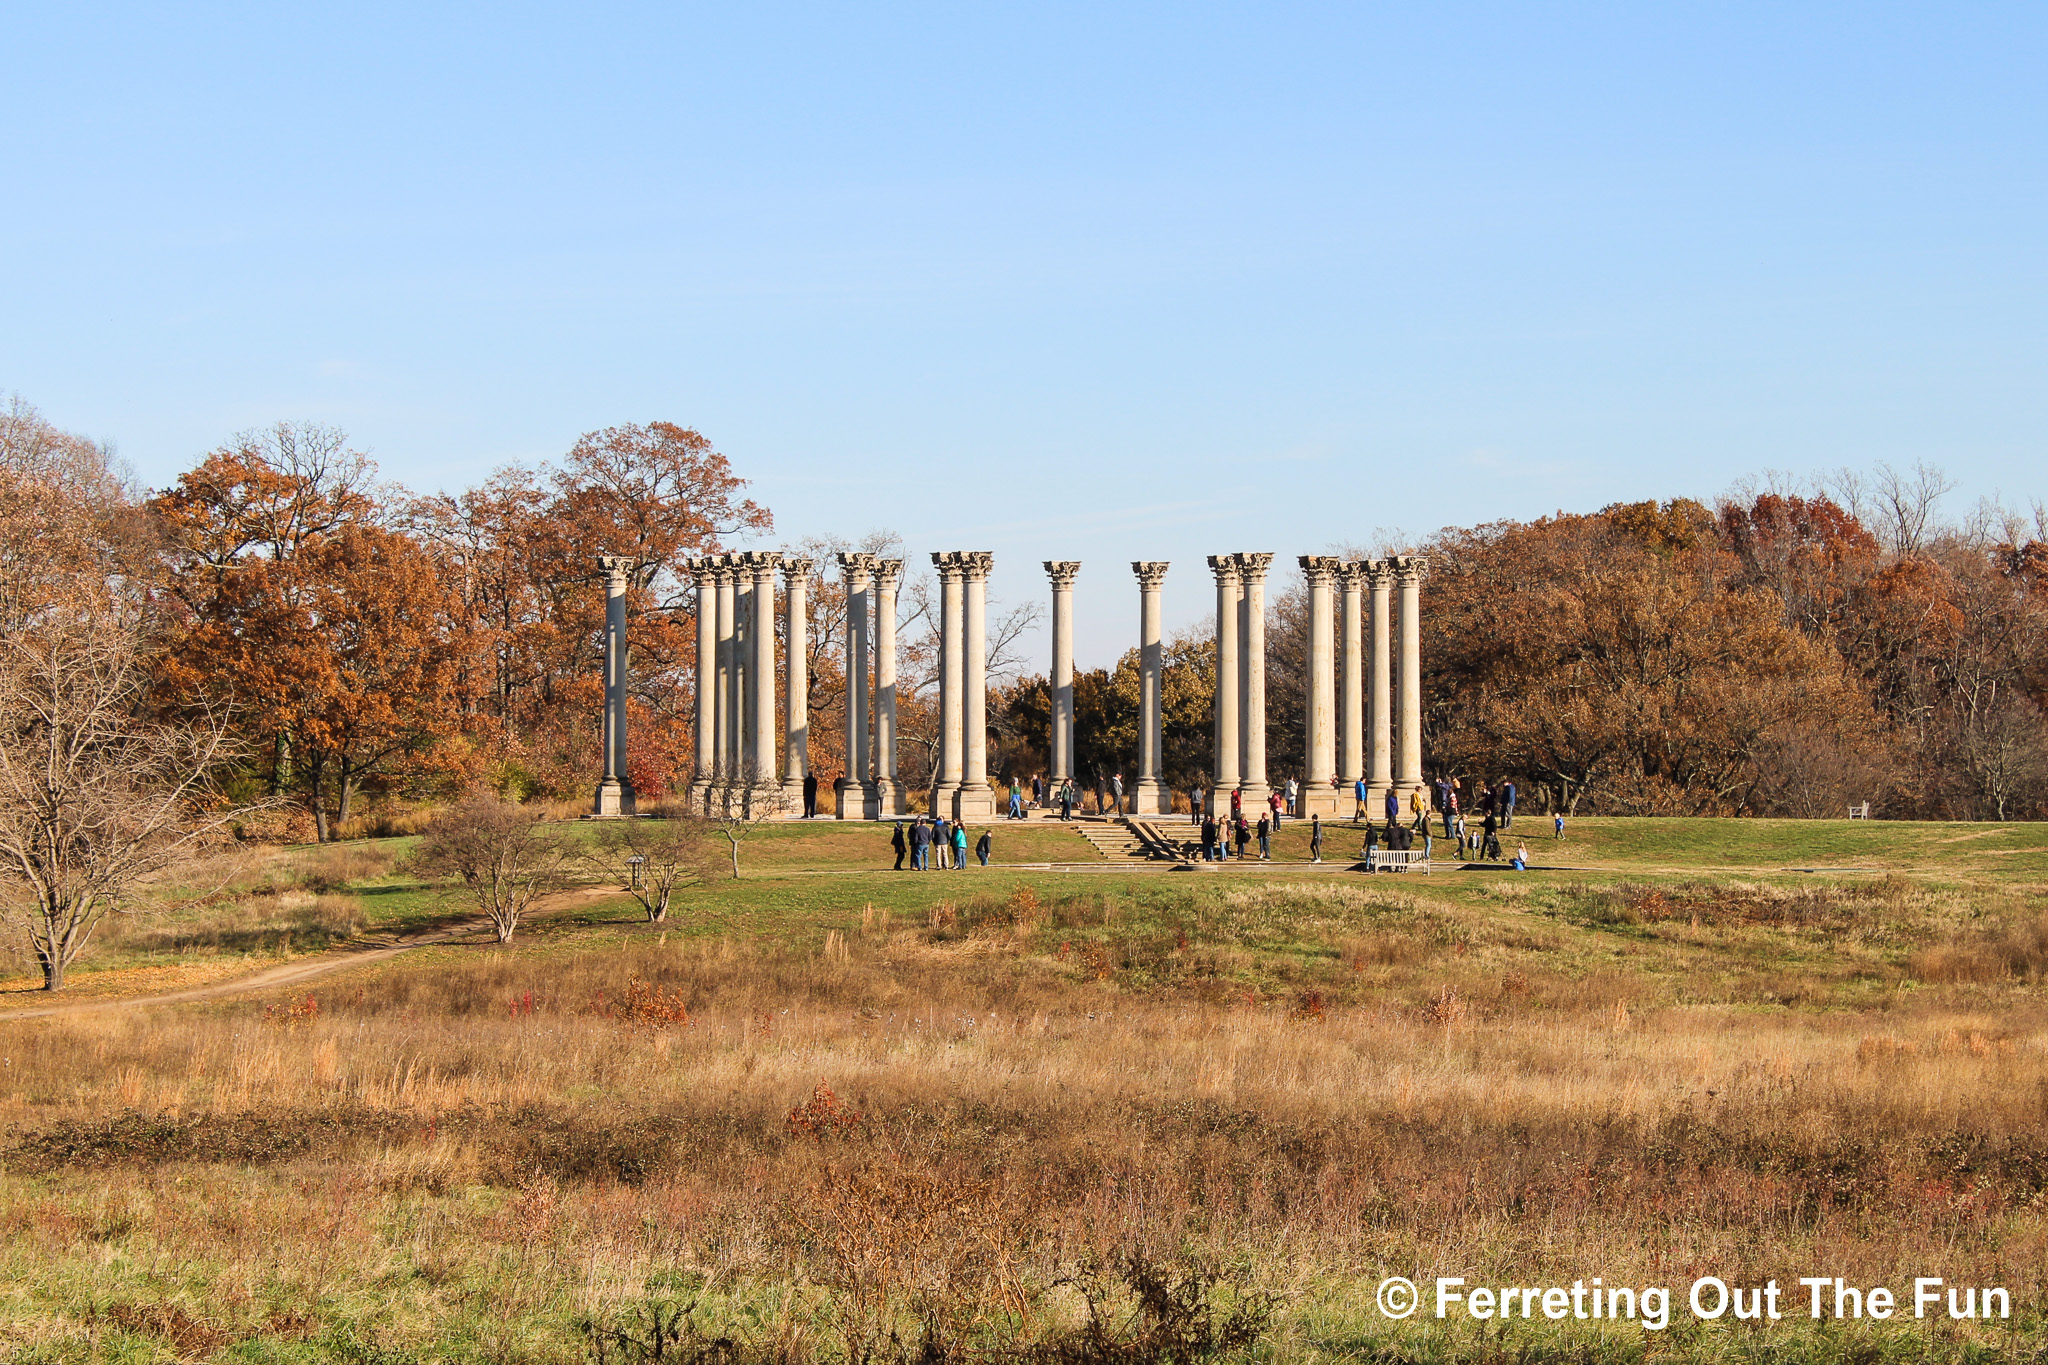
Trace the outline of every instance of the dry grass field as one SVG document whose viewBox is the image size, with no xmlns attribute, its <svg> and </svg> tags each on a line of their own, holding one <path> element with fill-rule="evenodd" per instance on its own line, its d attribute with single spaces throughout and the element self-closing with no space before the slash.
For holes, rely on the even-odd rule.
<svg viewBox="0 0 2048 1365">
<path fill-rule="evenodd" d="M 2048 1261 L 2048 831 L 2009 827 L 1588 821 L 1572 832 L 1570 870 L 1377 878 L 1287 861 L 1204 873 L 992 870 L 892 875 L 854 831 L 777 829 L 746 851 L 751 876 L 691 890 L 667 926 L 636 922 L 631 903 L 597 896 L 527 927 L 510 947 L 435 945 L 289 993 L 17 1021 L 0 1018 L 0 1341 L 9 1360 L 302 1362 L 1456 1360 L 1986 1360 L 2048 1357 L 2041 1315 Z M 177 922 L 123 924 L 76 975 L 82 999 L 119 974 L 201 966 L 221 974 L 448 912 L 435 890 L 407 879 L 400 842 L 273 855 L 224 900 Z M 1382 1315 L 1375 1289 L 1391 1275 L 1485 1286 L 1670 1286 L 1670 1324 Z M 1696 1320 L 1685 1296 L 1699 1278 L 1783 1287 L 1780 1321 Z M 1811 1320 L 1803 1276 L 1891 1290 L 1907 1308 L 1889 1320 Z M 2008 1290 L 2010 1318 L 1912 1317 L 1913 1278 Z M 1076 836 L 1036 829 L 1012 842 L 1035 852 Z"/>
</svg>

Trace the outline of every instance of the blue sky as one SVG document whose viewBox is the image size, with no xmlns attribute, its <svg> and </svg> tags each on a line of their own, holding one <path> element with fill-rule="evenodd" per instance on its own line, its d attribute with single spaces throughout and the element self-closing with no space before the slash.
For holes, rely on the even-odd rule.
<svg viewBox="0 0 2048 1365">
<path fill-rule="evenodd" d="M 0 122 L 14 194 L 0 221 L 0 380 L 65 426 L 112 440 L 146 481 L 160 485 L 234 431 L 288 417 L 340 424 L 397 479 L 435 489 L 562 453 L 581 431 L 622 421 L 678 420 L 710 435 L 779 515 L 778 539 L 894 528 L 913 550 L 993 548 L 1002 597 L 1043 596 L 1042 558 L 1083 559 L 1077 604 L 1083 663 L 1107 663 L 1136 633 L 1131 559 L 1169 559 L 1168 623 L 1196 621 L 1209 601 L 1203 554 L 1244 548 L 1298 555 L 1375 535 L 1655 496 L 1712 496 L 1745 471 L 1936 461 L 1962 480 L 1958 497 L 2038 498 L 2048 426 L 2048 5 L 1402 5 L 666 6 L 16 7 L 5 20 Z"/>
</svg>

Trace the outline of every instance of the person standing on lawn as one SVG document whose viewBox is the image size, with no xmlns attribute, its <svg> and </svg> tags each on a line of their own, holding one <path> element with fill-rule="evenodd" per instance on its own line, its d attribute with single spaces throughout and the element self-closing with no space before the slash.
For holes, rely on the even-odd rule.
<svg viewBox="0 0 2048 1365">
<path fill-rule="evenodd" d="M 907 843 L 902 823 L 897 821 L 893 826 L 891 845 L 895 854 L 894 870 L 903 870 L 904 859 L 907 849 Z"/>
<path fill-rule="evenodd" d="M 1200 826 L 1200 837 L 1204 861 L 1216 861 L 1216 849 L 1217 827 L 1213 816 L 1202 820 Z"/>
<path fill-rule="evenodd" d="M 1319 814 L 1311 816 L 1312 821 L 1310 839 L 1310 845 L 1313 863 L 1320 863 L 1322 859 L 1323 840 L 1324 836 Z"/>
<path fill-rule="evenodd" d="M 1355 806 L 1353 822 L 1365 821 L 1369 824 L 1368 799 L 1368 786 L 1363 776 L 1354 781 Z"/>
<path fill-rule="evenodd" d="M 919 871 L 927 870 L 930 839 L 930 832 L 924 816 L 919 814 L 912 823 L 910 831 L 910 838 L 912 857 L 912 869 Z"/>
<path fill-rule="evenodd" d="M 1270 839 L 1271 827 L 1267 816 L 1262 814 L 1256 829 L 1256 836 L 1260 851 L 1260 857 L 1262 861 L 1270 861 Z"/>
<path fill-rule="evenodd" d="M 954 857 L 954 870 L 965 869 L 968 852 L 968 837 L 963 823 L 954 823 L 952 831 L 952 838 Z"/>
<path fill-rule="evenodd" d="M 992 848 L 992 830 L 985 830 L 976 844 L 975 850 L 982 867 L 988 867 Z"/>
</svg>

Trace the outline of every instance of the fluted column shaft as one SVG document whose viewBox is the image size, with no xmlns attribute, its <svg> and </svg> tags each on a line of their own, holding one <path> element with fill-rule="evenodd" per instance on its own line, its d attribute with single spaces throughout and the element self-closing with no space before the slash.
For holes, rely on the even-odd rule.
<svg viewBox="0 0 2048 1365">
<path fill-rule="evenodd" d="M 875 603 L 875 774 L 874 783 L 880 816 L 906 814 L 905 792 L 898 771 L 897 682 L 897 626 L 898 596 L 903 569 L 902 560 L 877 560 L 874 581 Z"/>
<path fill-rule="evenodd" d="M 770 552 L 758 552 L 749 556 L 753 588 L 754 614 L 748 675 L 752 727 L 749 760 L 752 790 L 765 798 L 771 793 L 779 800 L 780 788 L 775 727 L 775 574 L 781 555 Z"/>
<path fill-rule="evenodd" d="M 734 579 L 734 624 L 730 681 L 734 722 L 729 738 L 729 769 L 733 783 L 743 788 L 749 780 L 747 771 L 752 760 L 753 706 L 750 684 L 754 600 L 752 575 L 745 554 L 733 554 L 732 558 Z"/>
<path fill-rule="evenodd" d="M 628 772 L 626 703 L 628 670 L 626 596 L 636 561 L 628 556 L 601 556 L 598 563 L 605 575 L 606 605 L 605 656 L 604 672 L 605 700 L 602 753 L 603 771 L 594 798 L 593 813 L 600 816 L 630 815 L 635 811 L 635 796 Z"/>
<path fill-rule="evenodd" d="M 960 819 L 987 819 L 993 814 L 993 792 L 987 774 L 986 592 L 993 559 L 992 551 L 963 552 L 964 627 L 962 656 L 963 668 L 963 769 L 961 791 L 955 803 L 955 816 Z"/>
<path fill-rule="evenodd" d="M 717 773 L 717 580 L 711 557 L 698 557 L 685 564 L 695 578 L 697 603 L 696 646 L 694 775 L 686 798 L 691 809 L 702 813 Z"/>
<path fill-rule="evenodd" d="M 1052 588 L 1052 640 L 1049 755 L 1049 779 L 1053 790 L 1073 775 L 1074 705 L 1073 674 L 1073 613 L 1072 588 L 1081 563 L 1075 561 L 1044 561 Z"/>
<path fill-rule="evenodd" d="M 868 721 L 868 614 L 873 555 L 842 553 L 839 557 L 845 591 L 846 632 L 845 731 L 845 771 L 835 786 L 838 819 L 863 819 L 868 817 L 870 788 L 867 779 Z"/>
<path fill-rule="evenodd" d="M 1329 814 L 1335 810 L 1335 669 L 1331 588 L 1341 565 L 1333 557 L 1301 556 L 1299 561 L 1306 580 L 1308 599 L 1308 653 L 1305 683 L 1305 737 L 1301 785 L 1295 813 L 1305 816 L 1311 813 Z"/>
<path fill-rule="evenodd" d="M 1385 561 L 1370 561 L 1367 566 L 1370 653 L 1368 678 L 1369 706 L 1367 721 L 1368 785 L 1368 814 L 1374 819 L 1382 818 L 1385 794 L 1393 786 L 1391 695 L 1391 601 L 1392 573 Z"/>
<path fill-rule="evenodd" d="M 716 675 L 714 681 L 717 711 L 716 724 L 716 757 L 715 783 L 723 787 L 733 781 L 737 723 L 733 702 L 735 693 L 734 662 L 736 623 L 735 569 L 729 556 L 717 556 L 714 562 L 716 579 Z"/>
<path fill-rule="evenodd" d="M 1356 782 L 1364 775 L 1362 694 L 1363 664 L 1362 596 L 1363 582 L 1362 566 L 1356 562 L 1343 564 L 1340 574 L 1341 593 L 1337 776 L 1340 793 L 1339 810 L 1348 813 L 1355 809 L 1353 794 Z"/>
<path fill-rule="evenodd" d="M 1234 556 L 1210 556 L 1207 561 L 1215 577 L 1217 595 L 1214 724 L 1214 766 L 1210 808 L 1211 812 L 1226 812 L 1231 791 L 1238 786 L 1240 778 L 1240 721 L 1239 598 L 1242 584 Z"/>
<path fill-rule="evenodd" d="M 1420 559 L 1405 556 L 1393 560 L 1399 597 L 1399 696 L 1397 720 L 1395 783 L 1405 801 L 1408 792 L 1422 786 L 1421 667 L 1419 588 L 1425 565 Z"/>
<path fill-rule="evenodd" d="M 803 781 L 811 772 L 808 748 L 808 585 L 814 562 L 808 558 L 788 557 L 781 562 L 785 580 L 785 617 L 787 625 L 785 694 L 784 777 L 784 799 L 801 814 Z"/>
<path fill-rule="evenodd" d="M 1241 601 L 1241 723 L 1242 749 L 1240 782 L 1245 810 L 1251 812 L 1264 804 L 1269 793 L 1266 762 L 1266 720 L 1265 599 L 1265 577 L 1273 556 L 1269 553 L 1245 553 L 1237 556 L 1244 585 Z"/>
<path fill-rule="evenodd" d="M 964 570 L 956 553 L 935 553 L 932 558 L 941 580 L 940 663 L 940 758 L 931 804 L 934 814 L 948 811 L 962 784 L 964 749 L 963 705 L 965 676 L 963 653 Z"/>
<path fill-rule="evenodd" d="M 1171 793 L 1163 781 L 1162 710 L 1163 662 L 1161 589 L 1169 566 L 1168 562 L 1133 562 L 1132 567 L 1140 588 L 1140 683 L 1139 762 L 1133 808 L 1137 814 L 1160 815 L 1172 813 Z"/>
</svg>

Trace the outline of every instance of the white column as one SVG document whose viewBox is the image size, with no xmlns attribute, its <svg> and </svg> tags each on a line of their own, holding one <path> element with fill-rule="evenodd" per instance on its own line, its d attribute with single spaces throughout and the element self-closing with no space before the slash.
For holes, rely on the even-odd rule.
<svg viewBox="0 0 2048 1365">
<path fill-rule="evenodd" d="M 1418 558 L 1405 556 L 1390 560 L 1399 592 L 1399 699 L 1397 717 L 1395 783 L 1404 804 L 1404 820 L 1408 793 L 1422 786 L 1421 667 L 1419 589 L 1426 562 Z"/>
<path fill-rule="evenodd" d="M 626 596 L 636 559 L 625 556 L 601 556 L 598 562 L 605 576 L 606 600 L 605 662 L 604 667 L 605 695 L 602 755 L 603 771 L 594 796 L 593 814 L 602 817 L 630 816 L 635 810 L 635 793 L 628 773 L 626 704 L 628 655 L 627 644 Z"/>
<path fill-rule="evenodd" d="M 1236 556 L 1209 556 L 1207 562 L 1215 577 L 1217 595 L 1214 724 L 1214 766 L 1209 812 L 1227 813 L 1230 794 L 1240 781 L 1240 668 L 1238 636 L 1241 583 Z"/>
<path fill-rule="evenodd" d="M 697 597 L 694 773 L 686 798 L 692 812 L 704 813 L 716 778 L 718 757 L 717 742 L 717 578 L 713 558 L 706 556 L 687 560 L 684 567 L 694 575 Z"/>
<path fill-rule="evenodd" d="M 734 605 L 729 684 L 733 722 L 728 738 L 730 782 L 735 791 L 743 792 L 748 782 L 748 770 L 752 756 L 752 699 L 749 681 L 751 658 L 753 591 L 752 577 L 745 553 L 735 553 L 729 556 L 732 565 Z"/>
<path fill-rule="evenodd" d="M 1074 704 L 1073 677 L 1073 621 L 1072 588 L 1080 567 L 1079 561 L 1044 561 L 1052 588 L 1052 655 L 1051 668 L 1049 782 L 1051 790 L 1057 790 L 1061 782 L 1073 776 Z"/>
<path fill-rule="evenodd" d="M 1335 744 L 1335 670 L 1331 588 L 1341 566 L 1335 557 L 1302 556 L 1298 559 L 1306 580 L 1308 597 L 1308 647 L 1305 683 L 1305 739 L 1301 785 L 1295 813 L 1302 817 L 1316 812 L 1328 816 L 1338 810 L 1338 794 L 1332 780 L 1336 773 Z"/>
<path fill-rule="evenodd" d="M 877 559 L 875 567 L 875 774 L 874 783 L 879 816 L 907 814 L 904 786 L 898 773 L 897 690 L 897 627 L 898 595 L 904 562 L 897 560 Z"/>
<path fill-rule="evenodd" d="M 785 615 L 787 635 L 785 650 L 785 745 L 783 786 L 785 805 L 801 815 L 804 779 L 811 772 L 808 748 L 808 582 L 815 563 L 806 557 L 784 557 L 781 566 L 785 582 Z"/>
<path fill-rule="evenodd" d="M 934 815 L 949 813 L 962 785 L 964 746 L 963 705 L 965 673 L 963 662 L 963 612 L 964 570 L 959 552 L 936 552 L 931 556 L 941 581 L 940 660 L 940 733 L 939 758 L 929 805 Z"/>
<path fill-rule="evenodd" d="M 962 740 L 963 758 L 962 786 L 954 804 L 955 818 L 965 820 L 992 819 L 995 803 L 987 772 L 986 586 L 993 559 L 992 551 L 962 553 L 964 605 Z"/>
<path fill-rule="evenodd" d="M 1264 806 L 1269 793 L 1266 765 L 1266 669 L 1264 635 L 1265 577 L 1273 557 L 1272 553 L 1244 553 L 1237 556 L 1244 587 L 1241 602 L 1241 782 L 1246 819 L 1256 819 L 1257 809 Z"/>
<path fill-rule="evenodd" d="M 870 818 L 871 786 L 867 779 L 868 740 L 867 693 L 868 663 L 868 599 L 874 555 L 844 552 L 838 556 L 845 588 L 846 631 L 845 690 L 845 772 L 835 785 L 837 818 L 846 820 Z"/>
<path fill-rule="evenodd" d="M 1347 816 L 1355 811 L 1354 789 L 1357 781 L 1364 775 L 1363 659 L 1362 601 L 1365 578 L 1363 564 L 1349 561 L 1341 566 L 1341 633 L 1339 675 L 1339 715 L 1337 772 L 1339 783 L 1339 810 Z"/>
<path fill-rule="evenodd" d="M 1169 815 L 1172 810 L 1172 793 L 1163 781 L 1162 706 L 1163 661 L 1161 591 L 1169 562 L 1133 562 L 1132 567 L 1140 588 L 1140 662 L 1139 762 L 1133 809 L 1139 815 Z"/>
<path fill-rule="evenodd" d="M 733 704 L 734 694 L 735 587 L 736 571 L 730 555 L 714 556 L 717 616 L 715 693 L 717 706 L 716 731 L 716 767 L 713 782 L 722 792 L 713 800 L 723 800 L 722 793 L 734 781 L 737 724 Z"/>
<path fill-rule="evenodd" d="M 753 583 L 753 635 L 748 677 L 751 694 L 752 746 L 748 761 L 751 774 L 750 809 L 761 810 L 780 800 L 781 788 L 775 729 L 775 575 L 781 556 L 774 552 L 756 552 L 748 556 Z"/>
<path fill-rule="evenodd" d="M 1365 562 L 1369 597 L 1369 708 L 1367 716 L 1368 814 L 1375 822 L 1384 816 L 1384 796 L 1392 786 L 1391 659 L 1390 639 L 1392 571 L 1384 559 Z"/>
</svg>

